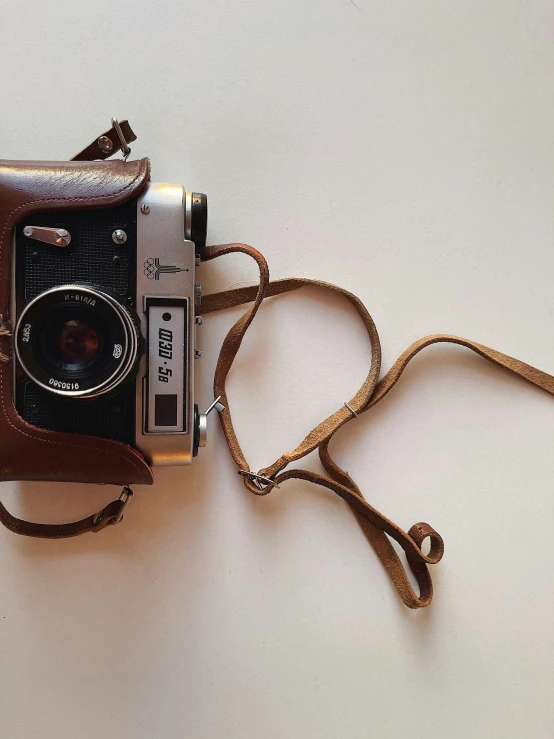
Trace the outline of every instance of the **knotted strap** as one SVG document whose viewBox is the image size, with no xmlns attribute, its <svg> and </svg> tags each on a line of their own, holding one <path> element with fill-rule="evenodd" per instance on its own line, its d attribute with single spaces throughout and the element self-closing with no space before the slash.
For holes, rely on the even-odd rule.
<svg viewBox="0 0 554 739">
<path fill-rule="evenodd" d="M 204 259 L 209 260 L 234 252 L 241 252 L 249 255 L 257 262 L 261 279 L 257 286 L 228 290 L 204 297 L 199 313 L 205 314 L 251 302 L 251 306 L 229 331 L 223 343 L 217 364 L 214 382 L 214 396 L 221 396 L 226 409 L 220 415 L 221 424 L 231 453 L 249 491 L 256 495 L 264 495 L 291 479 L 304 480 L 324 487 L 336 493 L 350 505 L 366 536 L 388 573 L 401 599 L 409 608 L 421 608 L 430 604 L 433 593 L 431 577 L 427 565 L 439 562 L 444 552 L 443 539 L 428 523 L 416 523 L 406 532 L 369 504 L 352 478 L 334 462 L 329 453 L 329 441 L 343 425 L 368 410 L 385 397 L 398 381 L 411 359 L 425 347 L 441 342 L 460 344 L 554 395 L 554 377 L 518 360 L 470 340 L 448 335 L 433 335 L 416 342 L 405 351 L 382 380 L 378 382 L 381 359 L 380 343 L 376 327 L 364 304 L 350 292 L 331 284 L 314 280 L 294 278 L 270 282 L 267 263 L 259 251 L 242 243 L 207 248 Z M 366 379 L 354 397 L 311 431 L 292 452 L 285 453 L 273 464 L 257 473 L 252 473 L 239 443 L 232 423 L 231 408 L 225 386 L 227 376 L 247 330 L 264 299 L 298 289 L 305 286 L 321 287 L 340 294 L 350 301 L 362 319 L 371 344 L 371 364 Z M 300 469 L 284 469 L 291 463 L 302 458 L 317 448 L 327 476 Z M 419 596 L 413 589 L 403 564 L 389 539 L 394 539 L 402 548 L 419 588 Z M 421 549 L 425 539 L 430 539 L 430 551 L 426 556 Z"/>
</svg>

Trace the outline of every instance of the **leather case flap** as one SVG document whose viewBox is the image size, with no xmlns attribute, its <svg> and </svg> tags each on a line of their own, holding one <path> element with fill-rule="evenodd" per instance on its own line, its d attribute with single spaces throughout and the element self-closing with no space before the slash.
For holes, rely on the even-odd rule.
<svg viewBox="0 0 554 739">
<path fill-rule="evenodd" d="M 82 209 L 114 206 L 137 196 L 149 178 L 149 159 L 136 161 L 82 162 L 30 162 L 0 161 L 0 315 L 9 320 L 9 296 L 14 226 L 33 212 L 63 209 Z M 10 357 L 10 362 L 0 362 L 0 479 L 70 481 L 119 484 L 124 485 L 133 483 L 152 484 L 152 472 L 140 454 L 130 447 L 118 442 L 85 436 L 59 433 L 37 428 L 23 421 L 15 410 L 12 399 L 11 337 L 1 336 L 1 351 Z"/>
</svg>

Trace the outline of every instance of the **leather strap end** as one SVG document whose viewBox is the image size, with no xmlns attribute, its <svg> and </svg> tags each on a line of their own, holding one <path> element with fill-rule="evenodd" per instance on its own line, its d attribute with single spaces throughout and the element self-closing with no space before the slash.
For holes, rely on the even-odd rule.
<svg viewBox="0 0 554 739">
<path fill-rule="evenodd" d="M 105 160 L 122 149 L 122 145 L 117 130 L 113 127 L 103 133 L 96 139 L 81 151 L 72 157 L 71 161 L 82 161 Z M 128 144 L 135 141 L 137 137 L 127 120 L 119 121 L 122 134 Z"/>
<path fill-rule="evenodd" d="M 409 529 L 408 534 L 420 549 L 425 539 L 429 537 L 431 546 L 428 554 L 424 555 L 426 563 L 433 564 L 437 563 L 442 559 L 444 552 L 444 542 L 439 533 L 428 524 L 424 522 L 420 522 L 415 524 Z"/>
<path fill-rule="evenodd" d="M 26 521 L 18 518 L 9 513 L 2 503 L 0 503 L 0 522 L 13 533 L 36 538 L 55 539 L 70 538 L 90 532 L 97 533 L 108 526 L 113 525 L 122 520 L 123 509 L 124 509 L 128 499 L 118 499 L 110 503 L 101 511 L 76 522 L 61 524 L 43 524 Z"/>
</svg>

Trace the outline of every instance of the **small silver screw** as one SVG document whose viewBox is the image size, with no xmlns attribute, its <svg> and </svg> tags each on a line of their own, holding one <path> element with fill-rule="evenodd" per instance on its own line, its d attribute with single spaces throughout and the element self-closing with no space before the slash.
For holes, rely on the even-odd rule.
<svg viewBox="0 0 554 739">
<path fill-rule="evenodd" d="M 201 358 L 203 354 L 202 350 L 195 350 L 195 358 Z"/>
<path fill-rule="evenodd" d="M 109 154 L 113 152 L 113 142 L 109 137 L 105 136 L 100 136 L 97 143 L 99 147 L 103 153 Z"/>
<path fill-rule="evenodd" d="M 200 325 L 203 323 L 203 319 L 202 316 L 196 316 L 195 319 L 195 323 L 196 325 Z"/>
<path fill-rule="evenodd" d="M 32 237 L 34 233 L 34 231 L 33 227 L 29 226 L 25 226 L 23 230 L 23 234 L 27 237 Z"/>
<path fill-rule="evenodd" d="M 117 244 L 124 244 L 127 240 L 127 236 L 126 232 L 121 229 L 116 229 L 112 234 L 112 240 Z"/>
<path fill-rule="evenodd" d="M 55 233 L 55 243 L 59 246 L 67 246 L 71 241 L 71 236 L 68 231 L 60 227 Z"/>
<path fill-rule="evenodd" d="M 142 213 L 146 215 L 149 214 L 150 210 L 150 208 L 147 204 L 143 204 L 140 209 Z"/>
</svg>

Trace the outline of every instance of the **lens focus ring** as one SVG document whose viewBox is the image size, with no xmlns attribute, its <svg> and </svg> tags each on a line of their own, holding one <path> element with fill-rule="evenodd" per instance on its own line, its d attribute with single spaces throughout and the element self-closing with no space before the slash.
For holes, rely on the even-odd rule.
<svg viewBox="0 0 554 739">
<path fill-rule="evenodd" d="M 21 366 L 32 380 L 43 388 L 59 395 L 74 397 L 92 397 L 110 391 L 130 375 L 137 366 L 141 341 L 138 320 L 116 298 L 96 288 L 80 285 L 65 285 L 43 292 L 25 307 L 18 321 L 15 333 L 15 351 Z"/>
</svg>

